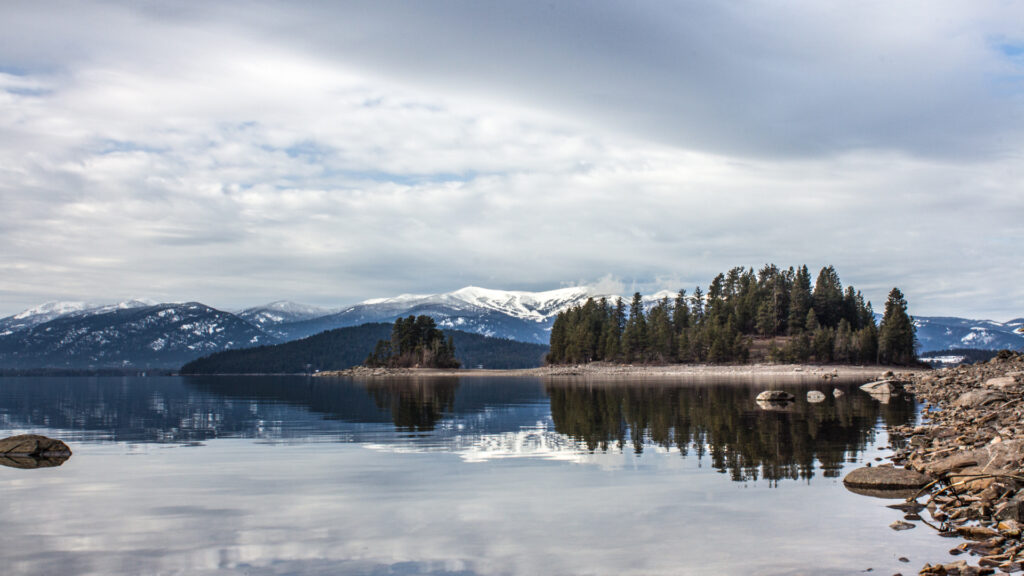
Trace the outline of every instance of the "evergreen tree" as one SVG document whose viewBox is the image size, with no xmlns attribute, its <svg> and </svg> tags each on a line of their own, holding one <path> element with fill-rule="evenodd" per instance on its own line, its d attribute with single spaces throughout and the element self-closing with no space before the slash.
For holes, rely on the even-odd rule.
<svg viewBox="0 0 1024 576">
<path fill-rule="evenodd" d="M 672 317 L 673 325 L 676 335 L 680 335 L 690 327 L 690 312 L 685 289 L 680 289 L 675 298 Z"/>
<path fill-rule="evenodd" d="M 822 326 L 831 328 L 838 326 L 839 321 L 843 316 L 843 308 L 844 298 L 841 283 L 834 267 L 830 265 L 821 269 L 816 281 L 813 294 L 813 305 L 818 315 L 819 322 Z"/>
<path fill-rule="evenodd" d="M 699 285 L 694 289 L 693 299 L 693 303 L 691 311 L 691 315 L 695 324 L 701 324 L 704 320 L 705 297 Z"/>
<path fill-rule="evenodd" d="M 806 323 L 807 312 L 812 306 L 812 296 L 810 284 L 810 274 L 805 264 L 797 270 L 791 287 L 790 296 L 790 312 L 788 316 L 788 325 L 790 334 L 798 334 L 802 332 Z"/>
<path fill-rule="evenodd" d="M 630 306 L 630 312 L 623 335 L 623 348 L 627 361 L 642 361 L 646 359 L 647 347 L 647 328 L 642 297 L 640 293 L 636 292 L 633 297 Z"/>
<path fill-rule="evenodd" d="M 843 363 L 852 362 L 856 360 L 855 353 L 854 334 L 850 322 L 844 317 L 840 322 L 835 335 L 833 358 L 835 361 Z"/>
<path fill-rule="evenodd" d="M 907 313 L 907 303 L 901 291 L 897 288 L 893 288 L 889 293 L 879 333 L 879 351 L 881 360 L 886 363 L 910 365 L 915 359 L 916 329 L 911 318 Z"/>
<path fill-rule="evenodd" d="M 390 340 L 379 340 L 374 350 L 367 358 L 365 364 L 372 366 L 408 367 L 458 368 L 460 364 L 455 357 L 455 346 L 450 336 L 446 339 L 442 331 L 438 329 L 433 318 L 423 315 L 416 317 L 411 315 L 406 318 L 399 318 L 394 322 Z"/>
<path fill-rule="evenodd" d="M 670 362 L 676 359 L 676 340 L 674 327 L 672 322 L 668 298 L 664 298 L 648 313 L 648 321 L 649 355 L 658 362 Z"/>
</svg>

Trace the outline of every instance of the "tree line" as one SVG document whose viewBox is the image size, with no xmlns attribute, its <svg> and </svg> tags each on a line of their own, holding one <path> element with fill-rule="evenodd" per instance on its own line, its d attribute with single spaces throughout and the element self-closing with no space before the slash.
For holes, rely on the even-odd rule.
<svg viewBox="0 0 1024 576">
<path fill-rule="evenodd" d="M 705 292 L 698 285 L 691 294 L 681 289 L 673 298 L 665 297 L 648 306 L 637 292 L 628 305 L 621 299 L 592 299 L 559 313 L 553 326 L 547 362 L 555 364 L 600 361 L 628 363 L 746 362 L 754 342 L 768 342 L 767 357 L 770 361 L 909 364 L 915 360 L 915 330 L 904 295 L 896 287 L 889 293 L 882 322 L 877 326 L 872 306 L 853 285 L 844 288 L 833 266 L 822 267 L 813 285 L 807 265 L 783 270 L 771 263 L 758 270 L 737 267 L 715 276 Z"/>
<path fill-rule="evenodd" d="M 366 366 L 381 367 L 459 368 L 460 363 L 455 357 L 455 346 L 451 336 L 445 337 L 444 333 L 436 327 L 434 319 L 427 315 L 411 316 L 396 319 L 393 325 L 390 339 L 378 341 L 373 352 L 369 354 L 364 363 Z"/>
</svg>

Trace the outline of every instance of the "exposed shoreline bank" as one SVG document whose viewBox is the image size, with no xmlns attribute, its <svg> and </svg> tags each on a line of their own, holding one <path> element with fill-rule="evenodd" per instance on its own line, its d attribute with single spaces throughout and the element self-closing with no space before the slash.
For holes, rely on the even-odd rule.
<svg viewBox="0 0 1024 576">
<path fill-rule="evenodd" d="M 702 378 L 827 380 L 836 379 L 850 380 L 857 379 L 869 380 L 879 378 L 894 367 L 876 365 L 864 366 L 841 365 L 779 364 L 748 364 L 726 365 L 701 364 L 659 365 L 624 365 L 605 363 L 590 363 L 575 365 L 561 365 L 524 369 L 454 369 L 396 368 L 378 368 L 356 367 L 345 370 L 320 372 L 314 376 L 328 378 L 450 377 L 535 377 L 550 378 L 573 377 L 609 379 L 679 379 Z M 927 371 L 924 369 L 904 368 L 898 376 L 907 379 L 914 373 Z"/>
<path fill-rule="evenodd" d="M 893 464 L 922 473 L 934 482 L 918 494 L 919 504 L 908 501 L 913 510 L 907 519 L 917 522 L 927 509 L 931 521 L 923 521 L 941 534 L 959 536 L 970 540 L 949 552 L 954 555 L 966 554 L 975 567 L 964 560 L 925 565 L 919 573 L 931 576 L 1024 572 L 1024 354 L 1002 354 L 986 363 L 911 374 L 904 386 L 924 405 L 921 425 L 895 427 L 890 432 L 899 439 L 894 445 Z"/>
</svg>

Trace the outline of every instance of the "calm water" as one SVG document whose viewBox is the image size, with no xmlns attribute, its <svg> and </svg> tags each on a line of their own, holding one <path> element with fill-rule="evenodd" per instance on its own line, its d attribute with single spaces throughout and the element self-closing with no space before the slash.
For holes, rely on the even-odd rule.
<svg viewBox="0 0 1024 576">
<path fill-rule="evenodd" d="M 7 574 L 365 574 L 382 575 L 703 574 L 911 574 L 927 561 L 943 560 L 956 542 L 940 538 L 926 526 L 897 533 L 886 527 L 903 516 L 880 500 L 848 493 L 839 480 L 846 471 L 886 453 L 885 426 L 914 421 L 917 408 L 909 398 L 884 405 L 849 385 L 838 399 L 825 384 L 774 386 L 795 392 L 799 400 L 785 411 L 761 410 L 752 399 L 765 386 L 719 383 L 546 382 L 535 379 L 403 379 L 374 383 L 282 377 L 222 378 L 0 378 L 0 437 L 33 431 L 68 441 L 75 455 L 59 467 L 26 470 L 0 467 L 0 572 Z M 809 388 L 827 392 L 825 402 L 810 405 L 805 398 Z"/>
</svg>

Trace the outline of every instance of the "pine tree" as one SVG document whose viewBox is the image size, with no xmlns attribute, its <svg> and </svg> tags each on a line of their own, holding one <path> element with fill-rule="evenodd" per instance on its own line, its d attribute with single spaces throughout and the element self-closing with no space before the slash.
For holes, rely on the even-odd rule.
<svg viewBox="0 0 1024 576">
<path fill-rule="evenodd" d="M 907 313 L 907 303 L 901 291 L 897 288 L 893 288 L 889 293 L 881 326 L 879 332 L 879 351 L 881 360 L 886 363 L 910 365 L 916 358 L 915 349 L 916 329 L 911 318 Z"/>
<path fill-rule="evenodd" d="M 810 275 L 806 265 L 804 265 L 797 270 L 791 289 L 789 301 L 790 301 L 790 312 L 788 316 L 788 325 L 790 334 L 799 334 L 804 330 L 808 310 L 812 307 L 812 296 L 810 284 Z"/>
<path fill-rule="evenodd" d="M 646 360 L 647 344 L 647 328 L 642 297 L 638 291 L 633 296 L 630 306 L 630 312 L 623 335 L 623 349 L 628 362 Z"/>
<path fill-rule="evenodd" d="M 813 294 L 813 305 L 818 315 L 819 322 L 822 326 L 832 328 L 836 327 L 843 316 L 843 293 L 841 283 L 834 267 L 830 265 L 821 269 L 816 281 Z"/>
</svg>

